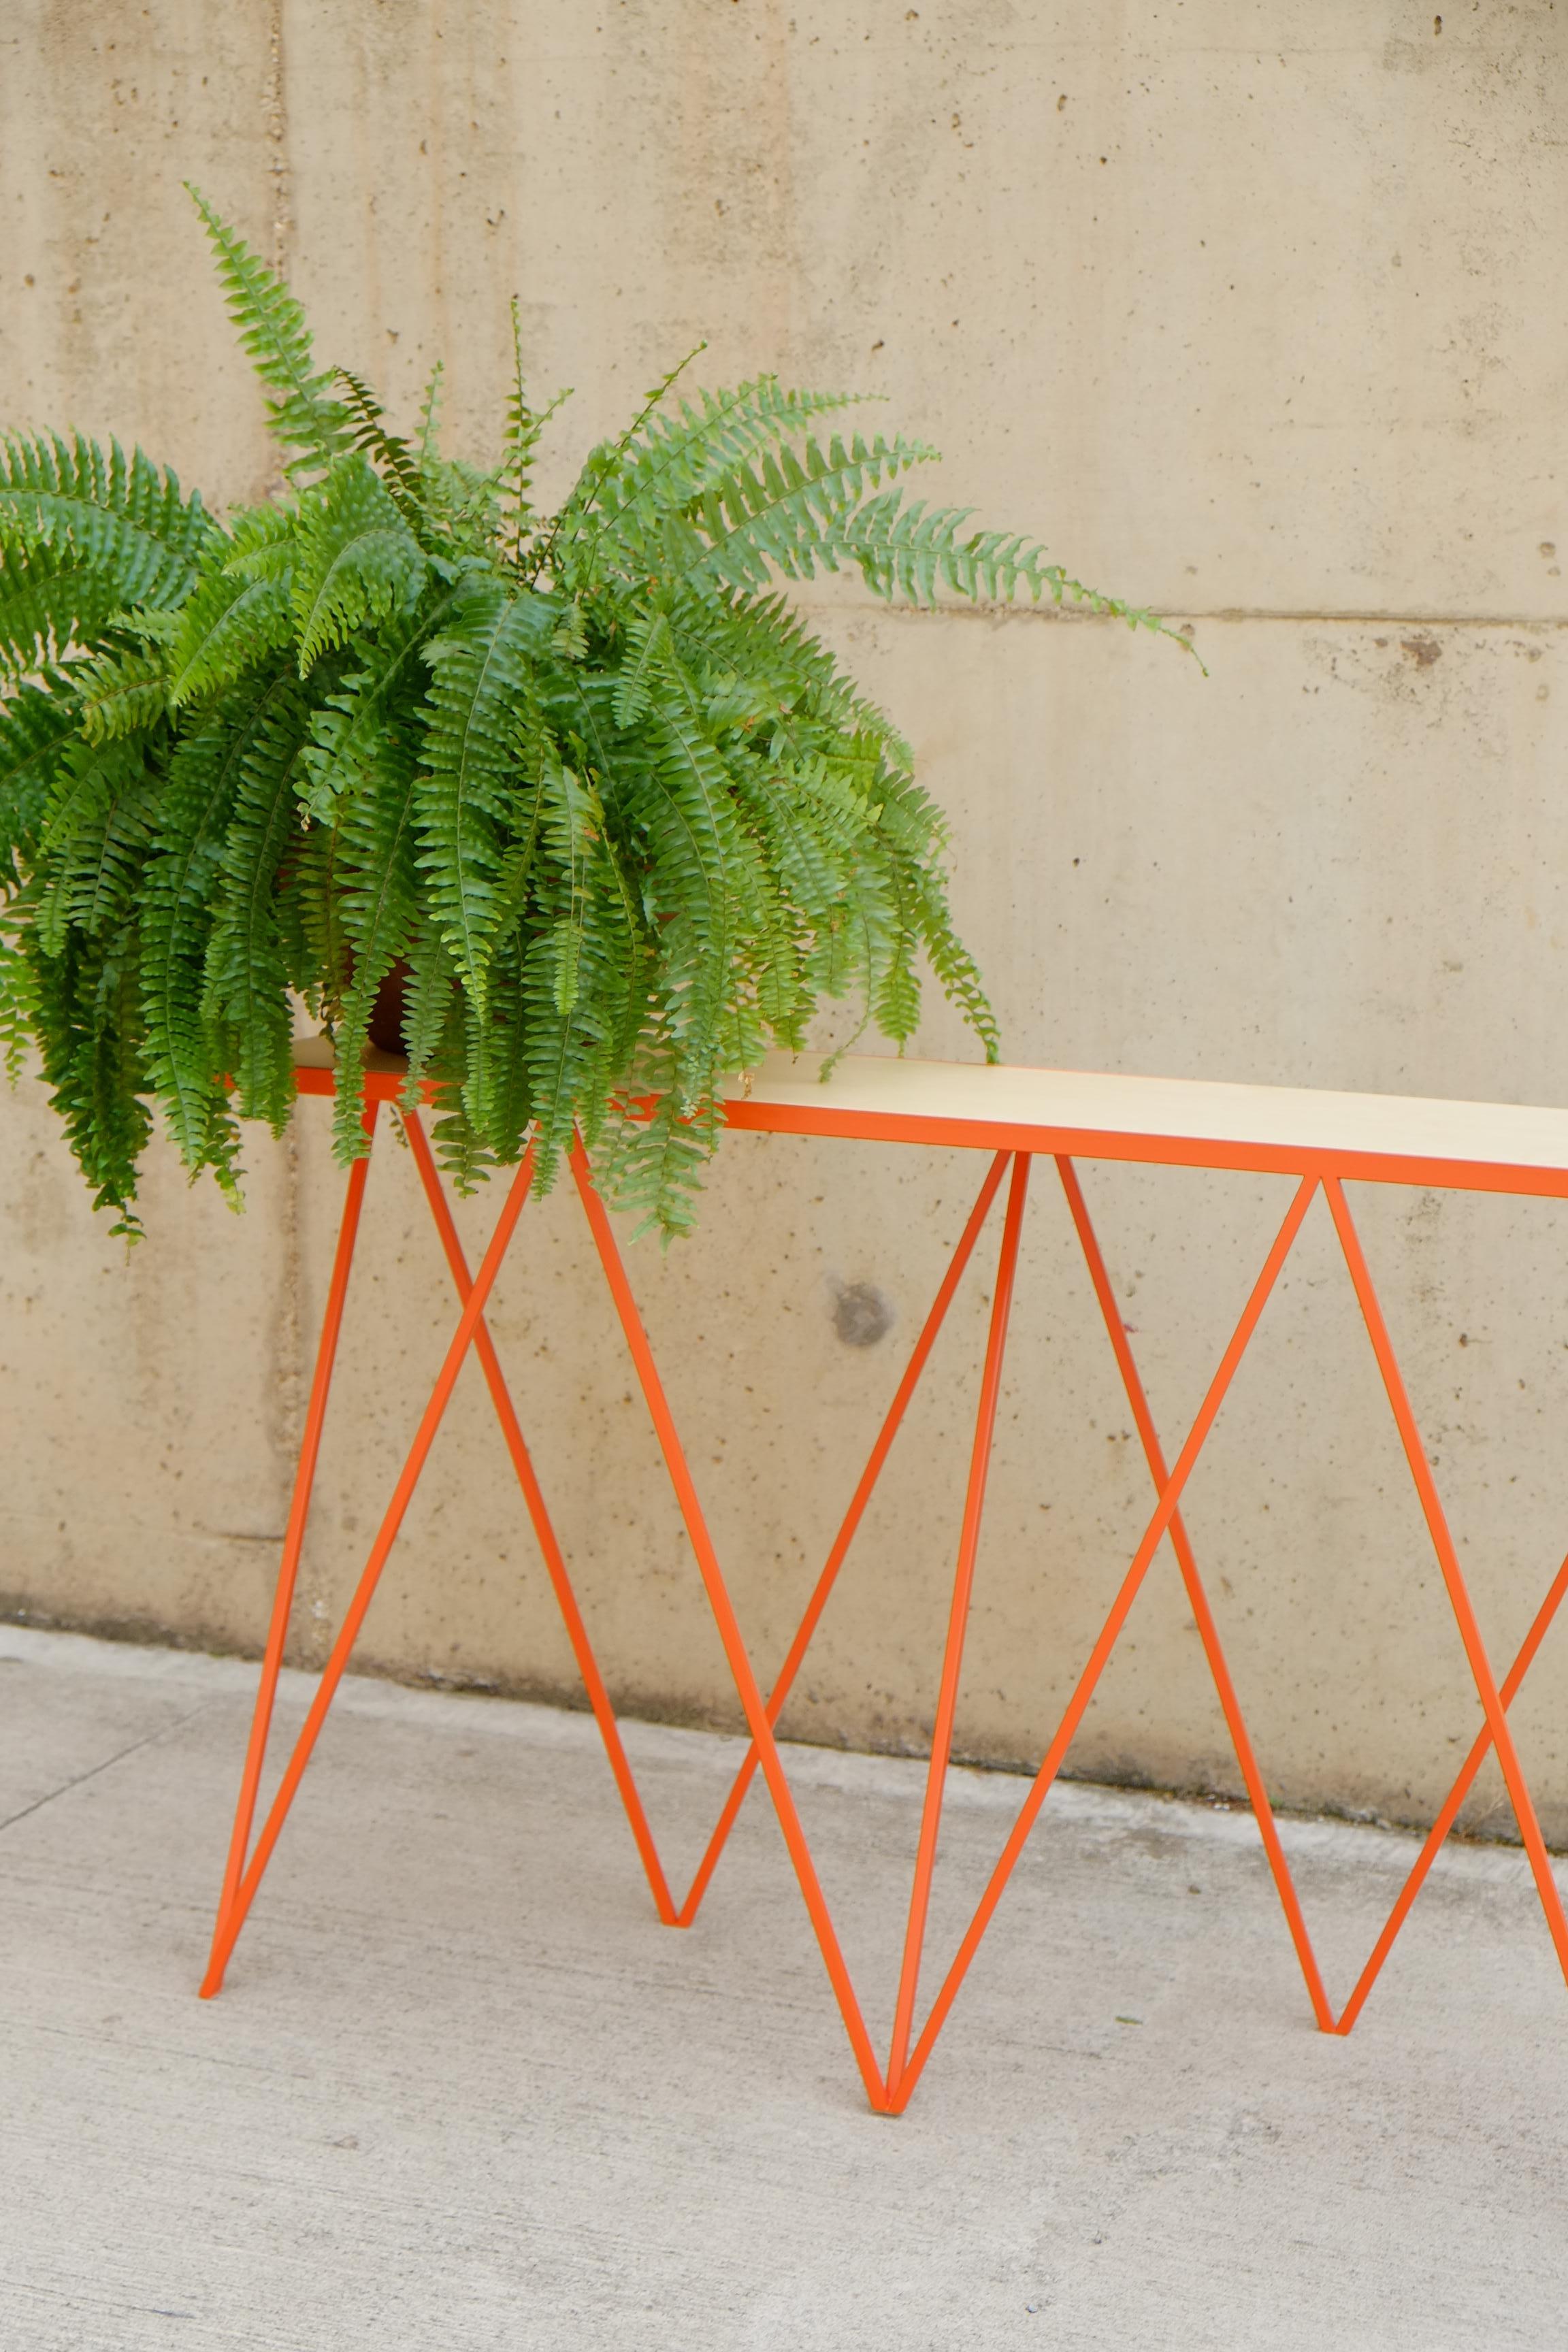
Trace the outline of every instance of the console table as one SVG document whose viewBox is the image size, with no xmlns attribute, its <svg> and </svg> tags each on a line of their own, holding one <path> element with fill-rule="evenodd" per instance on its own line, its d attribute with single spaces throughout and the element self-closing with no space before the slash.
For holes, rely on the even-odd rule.
<svg viewBox="0 0 1568 2352">
<path fill-rule="evenodd" d="M 419 1111 L 399 1110 L 460 1308 L 445 1360 L 279 1789 L 253 1844 L 255 1815 L 369 1164 L 351 1169 L 205 1993 L 215 1994 L 277 1843 L 467 1354 L 477 1352 L 661 1921 L 691 1924 L 752 1780 L 760 1770 L 778 1819 L 871 2106 L 900 2113 L 914 2090 L 1162 1540 L 1170 1538 L 1320 2028 L 1349 2032 L 1488 1752 L 1495 1748 L 1557 1955 L 1568 1977 L 1568 1924 L 1507 1716 L 1568 1585 L 1564 1559 L 1517 1655 L 1500 1682 L 1487 1653 L 1344 1188 L 1351 1181 L 1568 1198 L 1568 1110 L 856 1056 L 819 1082 L 816 1061 L 773 1055 L 727 1100 L 727 1124 L 739 1130 L 971 1149 L 983 1166 L 977 1195 L 784 1662 L 765 1694 L 746 1645 L 615 1234 L 580 1143 L 571 1171 L 667 1465 L 750 1731 L 751 1744 L 685 1899 L 672 1895 L 483 1312 L 531 1188 L 530 1156 L 512 1173 L 481 1265 L 470 1275 Z M 1336 2014 L 1330 2003 L 1239 1701 L 1182 1517 L 1181 1497 L 1315 1194 L 1327 1202 L 1425 1517 L 1479 1700 L 1482 1725 L 1352 1992 Z M 1146 1528 L 973 1916 L 918 2031 L 916 2018 L 930 1895 L 1027 1190 L 1036 1160 L 1047 1161 L 1062 1186 L 1147 1462 L 1155 1500 Z M 879 2059 L 822 1891 L 773 1730 L 981 1232 L 1005 1189 L 996 1269 L 899 1985 L 886 2060 Z M 1156 1431 L 1086 1202 L 1077 1161 L 1114 1160 L 1289 1175 L 1296 1190 L 1196 1416 L 1172 1463 Z M 400 1065 L 374 1055 L 367 1070 L 366 1130 L 405 1089 Z M 297 1053 L 300 1094 L 331 1095 L 331 1047 L 306 1042 Z"/>
</svg>

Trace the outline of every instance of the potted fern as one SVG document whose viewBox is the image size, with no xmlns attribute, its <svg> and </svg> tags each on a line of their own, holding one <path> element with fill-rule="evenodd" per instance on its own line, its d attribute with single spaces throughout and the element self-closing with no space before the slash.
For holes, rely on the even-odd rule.
<svg viewBox="0 0 1568 2352">
<path fill-rule="evenodd" d="M 537 512 L 530 480 L 542 425 L 518 373 L 497 465 L 484 472 L 437 450 L 438 367 L 414 435 L 399 436 L 359 377 L 317 368 L 302 312 L 281 282 L 195 191 L 238 331 L 265 386 L 285 488 L 222 522 L 144 456 L 52 436 L 8 436 L 0 450 L 0 1012 L 13 1071 L 31 1039 L 95 1201 L 134 1234 L 137 1162 L 158 1113 L 188 1169 L 236 1190 L 240 1118 L 282 1129 L 293 1103 L 292 1029 L 301 1003 L 335 1040 L 335 1149 L 345 1161 L 363 1151 L 362 1056 L 374 1030 L 406 1056 L 408 1092 L 438 1082 L 440 1155 L 462 1188 L 534 1141 L 542 1185 L 580 1127 L 612 1195 L 668 1234 L 684 1228 L 720 1123 L 720 1087 L 773 1043 L 799 1050 L 819 1000 L 853 993 L 869 1023 L 901 1045 L 917 1025 L 921 955 L 994 1058 L 994 1019 L 946 905 L 943 827 L 894 728 L 847 681 L 773 584 L 851 564 L 884 597 L 1072 597 L 1153 628 L 1153 617 L 1088 591 L 1019 537 L 963 532 L 964 514 L 905 502 L 900 476 L 935 454 L 919 443 L 843 427 L 844 396 L 786 391 L 773 378 L 679 399 L 668 377 L 618 439 L 594 450 L 562 506 Z"/>
</svg>

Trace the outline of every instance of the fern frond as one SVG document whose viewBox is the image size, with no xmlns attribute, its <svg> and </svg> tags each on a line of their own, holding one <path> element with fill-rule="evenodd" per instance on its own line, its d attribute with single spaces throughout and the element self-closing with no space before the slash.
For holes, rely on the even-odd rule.
<svg viewBox="0 0 1568 2352">
<path fill-rule="evenodd" d="M 103 595 L 116 605 L 176 606 L 191 590 L 195 569 L 211 525 L 198 494 L 185 500 L 174 474 L 155 467 L 138 447 L 128 460 L 117 441 L 106 451 L 78 433 L 68 441 L 58 436 L 6 436 L 0 443 L 0 547 L 31 552 L 42 550 L 72 555 L 101 582 Z"/>
<path fill-rule="evenodd" d="M 663 517 L 681 511 L 722 483 L 737 468 L 763 451 L 797 439 L 816 416 L 858 404 L 865 396 L 785 389 L 771 373 L 717 394 L 700 389 L 693 401 L 680 400 L 674 414 L 649 415 L 642 430 L 628 439 L 617 461 L 607 468 L 595 493 L 595 507 L 614 519 L 622 536 L 632 523 L 643 537 L 652 537 Z"/>
<path fill-rule="evenodd" d="M 514 593 L 478 585 L 423 650 L 432 672 L 418 800 L 420 845 L 418 861 L 430 907 L 457 971 L 482 1016 L 489 957 L 507 902 L 501 884 L 500 826 L 507 814 L 521 720 L 531 699 L 531 664 L 544 649 L 559 618 L 558 605 L 527 589 Z"/>
<path fill-rule="evenodd" d="M 61 957 L 31 959 L 33 1026 L 52 1104 L 64 1124 L 70 1146 L 94 1193 L 94 1208 L 110 1207 L 118 1213 L 110 1233 L 134 1239 L 141 1229 L 133 1213 L 137 1160 L 151 1132 L 152 1120 L 141 1097 L 146 1083 L 139 1048 L 140 1023 L 134 934 L 129 926 L 112 939 L 89 939 L 73 935 Z"/>
<path fill-rule="evenodd" d="M 468 1107 L 468 1087 L 464 1081 L 489 1042 L 472 1001 L 459 984 L 452 989 L 444 1004 L 444 1020 L 429 1062 L 429 1074 L 439 1088 L 440 1111 L 433 1129 L 433 1139 L 438 1161 L 457 1192 L 470 1195 L 495 1164 L 495 1156 L 485 1137 L 474 1127 Z"/>
<path fill-rule="evenodd" d="M 666 526 L 678 586 L 689 591 L 726 586 L 746 593 L 766 587 L 774 571 L 793 580 L 810 580 L 819 569 L 837 570 L 840 554 L 848 551 L 847 527 L 858 504 L 888 477 L 935 458 L 937 452 L 916 441 L 855 435 L 847 442 L 836 435 L 826 448 L 808 438 L 798 452 L 787 445 L 731 470 L 699 498 L 679 529 L 673 520 Z"/>
<path fill-rule="evenodd" d="M 540 796 L 544 873 L 538 889 L 540 922 L 524 953 L 521 977 L 526 1062 L 535 1118 L 536 1187 L 548 1191 L 582 1107 L 604 1017 L 600 1003 L 606 966 L 618 961 L 610 943 L 624 900 L 594 890 L 594 867 L 605 855 L 603 813 L 593 792 L 557 758 L 547 753 Z"/>
<path fill-rule="evenodd" d="M 493 574 L 503 568 L 512 571 L 500 543 L 502 527 L 500 468 L 482 471 L 459 460 L 430 457 L 422 467 L 423 497 L 428 523 L 427 541 L 433 551 L 432 560 L 482 569 Z"/>
<path fill-rule="evenodd" d="M 107 625 L 117 639 L 128 637 L 139 645 L 167 647 L 174 642 L 179 634 L 183 608 L 152 608 L 143 606 L 115 611 L 109 615 Z"/>
<path fill-rule="evenodd" d="M 438 458 L 438 425 L 442 385 L 444 377 L 444 362 L 438 358 L 433 366 L 421 404 L 417 460 L 422 470 Z"/>
<path fill-rule="evenodd" d="M 439 928 L 421 912 L 417 917 L 404 953 L 410 971 L 405 983 L 403 1041 L 408 1062 L 407 1078 L 400 1100 L 405 1110 L 418 1108 L 421 1084 L 440 1047 L 458 992 L 458 974 Z"/>
<path fill-rule="evenodd" d="M 300 674 L 304 677 L 322 652 L 341 645 L 373 620 L 388 620 L 412 607 L 428 574 L 425 555 L 387 488 L 363 454 L 357 452 L 334 461 L 323 483 L 300 500 L 291 597 Z"/>
<path fill-rule="evenodd" d="M 279 873 L 300 824 L 298 785 L 309 713 L 303 694 L 293 681 L 280 679 L 248 730 L 220 855 L 212 923 L 203 959 L 201 1013 L 215 1067 L 233 1079 L 239 1116 L 264 1119 L 280 1133 L 293 1103 L 292 1025 L 277 901 Z"/>
<path fill-rule="evenodd" d="M 993 1065 L 1000 1060 L 1000 1034 L 975 961 L 953 929 L 944 881 L 935 867 L 916 868 L 910 871 L 911 906 L 921 940 L 941 987 L 982 1042 L 986 1062 Z"/>
<path fill-rule="evenodd" d="M 1047 594 L 1058 606 L 1067 601 L 1185 643 L 1153 613 L 1085 585 L 1048 560 L 1043 548 L 1022 537 L 993 530 L 959 535 L 972 509 L 928 509 L 923 500 L 904 507 L 901 486 L 868 501 L 842 530 L 843 551 L 858 563 L 867 584 L 876 594 L 926 604 L 935 603 L 939 586 L 971 600 L 1011 601 L 1022 587 L 1035 603 Z"/>
<path fill-rule="evenodd" d="M 737 820 L 725 761 L 705 732 L 691 685 L 671 660 L 663 669 L 670 691 L 650 710 L 643 727 L 654 753 L 644 786 L 633 803 L 655 852 L 659 926 L 657 988 L 676 1064 L 678 1087 L 689 1108 L 707 1097 L 721 1056 L 731 971 L 740 937 L 755 929 L 764 917 L 766 891 L 754 848 Z"/>
<path fill-rule="evenodd" d="M 95 937 L 121 921 L 129 910 L 138 885 L 156 810 L 156 773 L 149 771 L 144 744 L 135 740 L 74 743 L 67 747 L 45 814 L 38 861 L 38 889 L 35 926 L 40 948 L 48 956 L 63 952 L 70 931 Z"/>
<path fill-rule="evenodd" d="M 741 803 L 765 846 L 766 856 L 780 890 L 799 911 L 804 929 L 815 934 L 830 929 L 838 921 L 857 863 L 847 852 L 857 827 L 846 823 L 841 808 L 833 806 L 823 822 L 819 804 L 802 786 L 802 777 L 781 777 L 769 762 L 755 761 L 738 767 L 737 789 Z M 791 1008 L 769 1014 L 770 1025 L 780 1030 L 784 1042 L 793 1042 L 808 993 L 802 985 Z"/>
<path fill-rule="evenodd" d="M 299 703 L 299 685 L 285 669 L 234 687 L 207 711 L 197 731 L 182 740 L 170 763 L 141 916 L 142 1000 L 147 1031 L 145 1053 L 151 1081 L 181 1155 L 193 1172 L 209 1165 L 225 1186 L 232 1185 L 235 1140 L 220 1066 L 216 1068 L 203 1010 L 206 952 L 227 827 L 252 762 L 268 758 L 273 730 Z"/>
<path fill-rule="evenodd" d="M 375 753 L 392 710 L 419 698 L 426 683 L 424 648 L 475 591 L 474 575 L 465 575 L 452 586 L 427 595 L 418 606 L 350 644 L 344 677 L 319 701 L 312 715 L 312 740 L 304 755 L 308 781 L 301 786 L 305 804 L 319 823 L 332 824 L 337 803 L 352 788 Z"/>
<path fill-rule="evenodd" d="M 341 841 L 336 826 L 310 824 L 291 854 L 279 881 L 278 917 L 289 984 L 303 997 L 313 1016 L 331 1026 L 338 1019 L 349 982 L 350 953 L 343 924 Z"/>
<path fill-rule="evenodd" d="M 352 801 L 342 821 L 342 923 L 353 951 L 353 970 L 335 1035 L 334 1151 L 342 1163 L 363 1155 L 371 1148 L 362 1124 L 363 1099 L 363 1055 L 378 992 L 415 931 L 417 908 L 417 877 L 414 856 L 417 768 L 411 751 L 394 737 L 383 739 L 375 766 Z"/>
<path fill-rule="evenodd" d="M 536 1121 L 530 1048 L 532 1042 L 522 971 L 525 944 L 522 935 L 514 931 L 499 946 L 491 963 L 487 1033 L 483 1052 L 486 1115 L 482 1140 L 487 1158 L 496 1166 L 514 1165 L 529 1144 Z"/>
<path fill-rule="evenodd" d="M 169 682 L 166 660 L 160 648 L 144 648 L 122 652 L 106 651 L 76 666 L 72 676 L 80 698 L 82 732 L 89 743 L 100 743 L 148 730 L 164 718 L 169 705 Z"/>
<path fill-rule="evenodd" d="M 674 642 L 668 618 L 662 611 L 631 619 L 626 627 L 625 652 L 616 673 L 612 711 L 616 726 L 625 730 L 646 715 L 651 704 L 659 662 L 671 655 Z"/>
<path fill-rule="evenodd" d="M 513 389 L 508 400 L 503 435 L 503 453 L 500 478 L 509 506 L 504 526 L 511 540 L 510 558 L 515 568 L 521 565 L 525 535 L 535 516 L 531 499 L 531 478 L 535 454 L 546 425 L 572 394 L 571 386 L 558 392 L 542 412 L 533 410 L 527 400 L 522 356 L 520 307 L 515 295 L 510 305 L 514 362 Z"/>
<path fill-rule="evenodd" d="M 37 860 L 45 811 L 66 747 L 80 739 L 80 705 L 70 672 L 47 671 L 43 684 L 28 682 L 0 704 L 0 883 L 15 889 Z"/>
<path fill-rule="evenodd" d="M 684 372 L 706 346 L 705 339 L 693 347 L 646 395 L 644 405 L 617 438 L 599 445 L 591 454 L 581 474 L 541 545 L 531 578 L 536 581 L 550 568 L 563 541 L 568 545 L 605 483 L 646 425 Z M 602 534 L 591 529 L 586 534 L 591 541 Z"/>
<path fill-rule="evenodd" d="M 19 942 L 0 927 L 0 1062 L 9 1084 L 16 1086 L 25 1066 L 39 1013 L 38 994 L 31 965 Z"/>
<path fill-rule="evenodd" d="M 679 595 L 668 600 L 668 612 L 684 659 L 694 671 L 742 678 L 760 703 L 772 702 L 771 728 L 791 733 L 807 720 L 834 738 L 842 727 L 859 725 L 869 709 L 839 672 L 834 658 L 781 593 L 742 597 L 725 588 L 715 596 Z"/>
<path fill-rule="evenodd" d="M 715 1098 L 697 1108 L 684 1107 L 671 1083 L 668 1055 L 651 1047 L 628 1076 L 624 1094 L 613 1107 L 611 1118 L 594 1152 L 596 1188 L 617 1208 L 636 1217 L 633 1239 L 657 1230 L 667 1244 L 692 1230 L 703 1171 L 717 1144 L 721 1110 Z"/>
<path fill-rule="evenodd" d="M 417 534 L 425 514 L 424 488 L 419 462 L 405 439 L 385 429 L 384 410 L 367 384 L 347 369 L 340 367 L 334 371 L 336 380 L 346 387 L 356 444 L 362 453 L 376 461 L 389 494 L 410 528 Z"/>
<path fill-rule="evenodd" d="M 901 871 L 896 866 L 891 877 L 892 917 L 888 953 L 868 997 L 868 1012 L 881 1032 L 902 1047 L 914 1035 L 919 1024 L 921 1004 L 921 984 L 915 960 L 920 935 L 914 895 Z"/>
<path fill-rule="evenodd" d="M 74 647 L 94 643 L 119 602 L 98 568 L 69 548 L 36 547 L 25 551 L 14 546 L 0 552 L 0 676 L 17 682 L 67 658 Z"/>
<path fill-rule="evenodd" d="M 228 534 L 212 549 L 195 590 L 181 612 L 169 650 L 170 699 L 175 707 L 220 691 L 254 668 L 266 665 L 293 638 L 294 625 L 290 599 L 295 529 L 293 515 L 276 508 L 243 510 L 232 518 Z"/>
<path fill-rule="evenodd" d="M 273 396 L 268 402 L 271 432 L 283 449 L 296 453 L 284 467 L 291 480 L 313 477 L 353 444 L 353 421 L 344 404 L 331 394 L 332 372 L 314 369 L 312 340 L 300 307 L 282 281 L 227 225 L 190 182 L 184 183 L 212 241 L 230 313 L 243 347 Z"/>
</svg>

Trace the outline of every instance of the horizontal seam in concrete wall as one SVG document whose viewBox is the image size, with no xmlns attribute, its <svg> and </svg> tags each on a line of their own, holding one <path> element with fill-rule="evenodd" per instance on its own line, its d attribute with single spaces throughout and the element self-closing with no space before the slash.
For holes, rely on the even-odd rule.
<svg viewBox="0 0 1568 2352">
<path fill-rule="evenodd" d="M 1329 609 L 1306 611 L 1237 607 L 1217 608 L 1168 607 L 1156 615 L 1177 625 L 1186 623 L 1373 625 L 1392 628 L 1457 627 L 1478 629 L 1568 629 L 1568 616 L 1492 614 Z M 995 604 L 950 604 L 923 607 L 889 604 L 874 598 L 815 602 L 808 595 L 800 601 L 818 614 L 874 614 L 921 623 L 942 620 L 1126 625 L 1120 615 L 1072 606 L 1010 606 Z"/>
</svg>

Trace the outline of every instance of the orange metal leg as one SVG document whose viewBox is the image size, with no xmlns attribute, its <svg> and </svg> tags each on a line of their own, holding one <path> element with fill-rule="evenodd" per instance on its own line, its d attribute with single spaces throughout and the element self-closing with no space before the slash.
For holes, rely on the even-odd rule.
<svg viewBox="0 0 1568 2352">
<path fill-rule="evenodd" d="M 616 1717 L 593 1650 L 561 1549 L 487 1325 L 481 1317 L 476 1327 L 474 1343 L 541 1551 L 660 1918 L 667 1925 L 679 1924 L 647 1818 L 624 1747 Z M 473 1289 L 468 1265 L 433 1153 L 417 1112 L 406 1109 L 401 1116 L 461 1305 L 467 1303 Z"/>
<path fill-rule="evenodd" d="M 1568 1979 L 1568 1922 L 1493 1674 L 1361 1244 L 1339 1178 L 1325 1177 L 1324 1189 L 1436 1552 L 1490 1735 L 1517 1818 L 1546 1920 L 1564 1976 Z"/>
<path fill-rule="evenodd" d="M 1484 1723 L 1403 1887 L 1359 1980 L 1341 2013 L 1336 2031 L 1346 2035 L 1352 2030 L 1438 1852 L 1452 1829 L 1469 1790 L 1493 1742 L 1489 1723 Z M 1568 1589 L 1568 1561 L 1565 1558 L 1498 1694 L 1504 1708 L 1510 1707 Z"/>
<path fill-rule="evenodd" d="M 254 1715 L 216 1925 L 209 1969 L 221 1970 L 218 1954 L 242 1878 L 266 1752 L 315 1476 L 369 1167 L 368 1154 L 351 1166 L 303 1433 Z M 378 1106 L 374 1099 L 366 1104 L 362 1120 L 367 1136 L 374 1140 Z"/>
<path fill-rule="evenodd" d="M 278 1840 L 401 1525 L 521 1213 L 531 1181 L 532 1153 L 528 1153 L 515 1175 L 364 1569 L 252 1856 L 220 1921 L 202 1995 L 209 1999 L 220 1990 L 226 1964 Z"/>
<path fill-rule="evenodd" d="M 570 1162 L 590 1228 L 646 1399 L 748 1726 L 871 2106 L 885 2112 L 888 2094 L 820 1885 L 763 1701 L 613 1231 L 579 1139 L 574 1145 Z"/>
<path fill-rule="evenodd" d="M 908 2052 L 926 1926 L 975 1565 L 993 1444 L 1030 1165 L 1029 1154 L 1015 1156 L 994 1289 L 936 1712 L 888 2066 L 889 2098 L 896 2102 Z"/>
<path fill-rule="evenodd" d="M 889 2095 L 889 2105 L 898 2113 L 907 2105 L 1077 1730 L 1153 1557 L 1177 1509 L 1181 1497 L 1316 1190 L 1317 1179 L 1310 1175 L 1301 1181 L 1191 1430 L 1050 1746 L 910 2058 Z"/>
<path fill-rule="evenodd" d="M 1334 2020 L 1258 1765 L 1182 1515 L 1178 1509 L 1171 1515 L 1169 1533 L 1302 1971 L 1319 2029 L 1333 2031 Z M 1168 1473 L 1153 1421 L 1074 1165 L 1068 1158 L 1058 1156 L 1057 1166 L 1157 1494 L 1168 1485 Z"/>
<path fill-rule="evenodd" d="M 863 1517 L 1005 1171 L 1010 1154 L 996 1153 L 947 1269 L 784 1662 L 767 1701 L 768 1723 L 775 1727 Z M 701 1902 L 755 1773 L 759 1754 L 754 1744 L 749 1748 L 679 1916 L 679 1925 L 689 1925 Z"/>
</svg>

